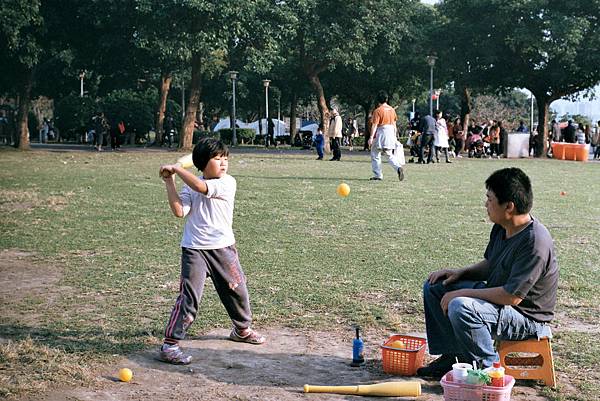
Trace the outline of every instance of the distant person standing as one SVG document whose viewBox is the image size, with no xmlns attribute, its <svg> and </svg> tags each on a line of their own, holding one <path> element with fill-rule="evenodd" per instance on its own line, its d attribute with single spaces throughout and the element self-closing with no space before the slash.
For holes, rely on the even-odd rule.
<svg viewBox="0 0 600 401">
<path fill-rule="evenodd" d="M 48 138 L 49 126 L 49 124 L 47 118 L 43 118 L 43 122 L 41 128 L 39 132 L 39 143 L 46 143 Z"/>
<path fill-rule="evenodd" d="M 315 136 L 314 142 L 315 146 L 318 156 L 317 160 L 323 160 L 324 152 L 324 145 L 325 141 L 323 133 L 323 125 L 319 124 L 317 132 Z"/>
<path fill-rule="evenodd" d="M 169 116 L 166 117 L 164 125 L 162 141 L 161 146 L 163 146 L 166 141 L 170 149 L 172 145 L 174 140 L 175 128 L 174 121 L 173 117 L 169 115 Z"/>
<path fill-rule="evenodd" d="M 521 120 L 517 129 L 516 132 L 525 133 L 529 133 L 529 130 L 525 124 L 523 120 Z"/>
<path fill-rule="evenodd" d="M 599 157 L 600 157 L 600 121 L 598 121 L 596 126 L 595 131 L 591 138 L 591 144 L 593 151 L 593 158 L 594 160 Z"/>
<path fill-rule="evenodd" d="M 106 118 L 103 112 L 99 112 L 96 117 L 95 122 L 95 131 L 96 147 L 97 151 L 102 151 L 103 142 L 106 135 L 110 127 Z"/>
<path fill-rule="evenodd" d="M 271 117 L 268 117 L 267 122 L 267 135 L 268 137 L 266 143 L 266 148 L 267 146 L 268 148 L 271 143 L 275 148 L 277 145 L 275 140 L 274 129 L 274 123 Z"/>
<path fill-rule="evenodd" d="M 342 136 L 343 121 L 337 109 L 333 108 L 332 111 L 332 117 L 329 125 L 328 136 L 330 140 L 333 156 L 330 161 L 341 161 L 341 154 L 340 143 Z"/>
<path fill-rule="evenodd" d="M 437 129 L 436 126 L 436 121 L 430 114 L 420 119 L 419 131 L 421 132 L 421 140 L 419 150 L 419 156 L 418 163 L 425 164 L 424 157 L 424 152 L 426 147 L 429 147 L 429 153 L 427 159 L 427 164 L 432 163 L 433 151 L 433 140 Z"/>
<path fill-rule="evenodd" d="M 576 130 L 576 143 L 579 144 L 585 144 L 586 142 L 586 138 L 584 128 L 582 124 L 580 122 Z"/>
<path fill-rule="evenodd" d="M 497 123 L 499 128 L 499 155 L 502 154 L 505 158 L 506 156 L 506 149 L 508 141 L 508 133 L 506 129 L 504 127 L 502 121 L 498 121 Z"/>
<path fill-rule="evenodd" d="M 576 129 L 574 125 L 572 120 L 569 120 L 568 123 L 567 127 L 565 127 L 563 134 L 563 138 L 565 142 L 570 143 L 575 143 L 576 141 Z"/>
<path fill-rule="evenodd" d="M 547 154 L 546 152 L 547 157 L 551 157 L 552 155 L 552 143 L 555 142 L 560 142 L 561 136 L 561 132 L 560 125 L 554 118 L 551 123 L 551 131 L 549 135 L 548 136 L 548 145 Z"/>
<path fill-rule="evenodd" d="M 381 168 L 381 153 L 383 152 L 387 155 L 389 164 L 396 170 L 399 181 L 404 180 L 404 172 L 402 167 L 404 163 L 404 157 L 402 145 L 398 141 L 396 135 L 397 128 L 396 127 L 397 116 L 394 108 L 388 105 L 388 96 L 386 92 L 382 91 L 377 95 L 378 106 L 373 112 L 371 123 L 371 129 L 368 143 L 371 149 L 371 163 L 374 176 L 369 180 L 383 180 L 383 174 Z"/>
<path fill-rule="evenodd" d="M 440 149 L 444 151 L 446 163 L 452 163 L 449 159 L 448 151 L 449 145 L 449 138 L 447 125 L 446 121 L 443 116 L 442 111 L 436 109 L 435 113 L 436 117 L 436 129 L 434 135 L 434 143 L 436 163 L 437 161 L 439 164 L 439 159 L 438 154 Z"/>
<path fill-rule="evenodd" d="M 111 150 L 116 151 L 120 150 L 120 135 L 122 135 L 125 129 L 123 121 L 119 121 L 119 122 L 116 127 L 111 128 L 110 133 L 111 145 Z"/>
<path fill-rule="evenodd" d="M 493 157 L 495 153 L 497 158 L 500 158 L 501 151 L 500 144 L 500 135 L 501 128 L 499 122 L 494 121 L 492 126 L 490 127 L 489 132 L 490 153 L 490 157 Z"/>
<path fill-rule="evenodd" d="M 464 147 L 465 137 L 464 133 L 461 119 L 459 117 L 454 120 L 453 129 L 453 137 L 455 144 L 455 153 L 457 158 L 463 158 L 460 154 Z"/>
</svg>

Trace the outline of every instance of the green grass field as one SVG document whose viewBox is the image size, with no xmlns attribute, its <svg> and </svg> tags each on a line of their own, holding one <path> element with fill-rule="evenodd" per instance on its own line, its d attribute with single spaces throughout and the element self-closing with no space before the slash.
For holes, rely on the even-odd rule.
<svg viewBox="0 0 600 401">
<path fill-rule="evenodd" d="M 458 267 L 481 259 L 491 226 L 486 217 L 484 180 L 497 168 L 519 166 L 532 178 L 535 197 L 532 214 L 546 225 L 554 237 L 561 272 L 554 349 L 560 385 L 566 378 L 573 387 L 546 394 L 555 400 L 594 400 L 598 393 L 600 349 L 597 344 L 599 307 L 600 164 L 547 160 L 459 160 L 453 164 L 407 165 L 406 180 L 399 184 L 390 166 L 384 166 L 385 181 L 371 183 L 368 154 L 355 152 L 341 162 L 317 162 L 311 153 L 276 151 L 261 153 L 233 149 L 229 169 L 238 182 L 234 226 L 242 264 L 248 277 L 255 323 L 259 327 L 282 326 L 338 330 L 356 323 L 366 327 L 398 331 L 425 331 L 421 299 L 421 284 L 430 271 L 444 267 Z M 179 154 L 162 152 L 95 153 L 35 151 L 24 153 L 0 149 L 0 251 L 9 256 L 24 251 L 40 276 L 58 277 L 49 293 L 2 290 L 0 301 L 0 395 L 16 394 L 54 384 L 82 382 L 86 369 L 104 363 L 113 357 L 158 344 L 177 290 L 182 222 L 170 214 L 162 181 L 158 177 L 158 165 L 174 161 Z M 230 324 L 213 289 L 206 291 L 201 312 L 190 334 Z M 352 187 L 348 198 L 337 197 L 335 189 L 342 180 Z"/>
</svg>

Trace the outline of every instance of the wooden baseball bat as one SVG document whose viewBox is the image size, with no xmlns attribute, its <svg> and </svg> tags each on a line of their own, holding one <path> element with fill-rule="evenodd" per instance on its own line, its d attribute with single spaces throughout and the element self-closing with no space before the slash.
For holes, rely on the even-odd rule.
<svg viewBox="0 0 600 401">
<path fill-rule="evenodd" d="M 420 382 L 386 382 L 377 384 L 363 385 L 339 386 L 322 386 L 304 385 L 304 393 L 331 393 L 353 395 L 378 396 L 395 397 L 416 397 L 421 395 L 421 386 Z"/>
<path fill-rule="evenodd" d="M 177 159 L 176 163 L 174 164 L 178 165 L 183 168 L 186 169 L 193 166 L 193 162 L 192 153 L 191 153 Z M 165 177 L 165 178 L 169 176 L 169 173 L 167 171 L 163 171 L 161 176 Z"/>
</svg>

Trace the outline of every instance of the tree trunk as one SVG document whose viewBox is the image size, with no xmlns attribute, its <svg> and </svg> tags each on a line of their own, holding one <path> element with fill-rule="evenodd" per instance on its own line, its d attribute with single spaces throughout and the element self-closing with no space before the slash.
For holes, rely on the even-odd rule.
<svg viewBox="0 0 600 401">
<path fill-rule="evenodd" d="M 535 139 L 535 157 L 542 157 L 546 154 L 547 150 L 548 142 L 548 115 L 549 105 L 552 100 L 548 98 L 538 94 L 534 94 L 537 103 L 538 111 L 538 133 Z"/>
<path fill-rule="evenodd" d="M 14 146 L 21 150 L 29 150 L 30 148 L 28 122 L 28 116 L 31 100 L 31 92 L 33 84 L 33 71 L 28 71 L 25 77 L 25 81 L 21 88 L 19 96 L 19 104 L 17 118 L 17 130 L 16 141 Z"/>
<path fill-rule="evenodd" d="M 318 104 L 320 115 L 321 123 L 323 126 L 323 132 L 326 138 L 325 143 L 325 147 L 324 149 L 326 153 L 330 153 L 330 148 L 328 136 L 329 128 L 330 112 L 327 105 L 325 97 L 323 88 L 319 78 L 318 74 L 314 73 L 309 73 L 308 76 L 309 81 L 317 97 Z"/>
<path fill-rule="evenodd" d="M 179 146 L 182 151 L 191 151 L 192 147 L 194 127 L 195 126 L 196 114 L 200 101 L 202 77 L 202 59 L 199 53 L 195 53 L 192 57 L 192 64 L 191 81 L 189 90 L 188 103 L 187 102 L 184 122 L 180 134 L 180 142 Z"/>
<path fill-rule="evenodd" d="M 467 138 L 470 116 L 472 108 L 472 102 L 470 90 L 467 86 L 462 88 L 461 105 L 461 119 L 464 138 L 461 149 L 457 150 L 457 154 L 464 151 L 464 147 L 466 143 L 466 138 Z"/>
<path fill-rule="evenodd" d="M 155 144 L 158 145 L 162 143 L 162 139 L 164 134 L 163 125 L 164 120 L 165 116 L 167 99 L 171 84 L 172 80 L 172 76 L 170 72 L 163 72 L 161 76 L 160 95 L 159 102 L 157 108 L 155 128 L 156 135 L 155 140 Z"/>
<path fill-rule="evenodd" d="M 295 91 L 292 94 L 290 109 L 290 131 L 291 141 L 292 147 L 295 142 L 295 137 L 297 133 L 296 121 L 297 95 Z"/>
<path fill-rule="evenodd" d="M 367 103 L 365 103 L 361 105 L 363 107 L 365 118 L 365 124 L 364 141 L 363 151 L 368 151 L 369 149 L 368 141 L 370 137 L 370 128 L 369 109 L 370 105 Z"/>
</svg>

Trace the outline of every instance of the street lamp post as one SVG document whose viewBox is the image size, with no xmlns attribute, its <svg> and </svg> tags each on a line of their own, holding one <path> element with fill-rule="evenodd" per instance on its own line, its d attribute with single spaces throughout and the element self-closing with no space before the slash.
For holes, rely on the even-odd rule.
<svg viewBox="0 0 600 401">
<path fill-rule="evenodd" d="M 277 125 L 277 135 L 279 135 L 281 115 L 280 108 L 281 92 L 279 92 L 278 97 L 278 108 Z"/>
<path fill-rule="evenodd" d="M 83 82 L 85 75 L 85 71 L 83 70 L 79 72 L 80 86 L 80 97 L 83 97 L 84 95 L 84 86 Z"/>
<path fill-rule="evenodd" d="M 433 70 L 437 57 L 433 55 L 431 55 L 426 58 L 427 62 L 430 67 L 430 83 L 429 100 L 429 104 L 430 108 L 429 112 L 431 117 L 433 114 L 433 98 L 432 100 L 433 92 Z"/>
<path fill-rule="evenodd" d="M 233 120 L 232 133 L 232 145 L 237 146 L 236 123 L 236 82 L 238 75 L 238 71 L 230 71 L 229 74 L 232 81 L 232 116 Z"/>
<path fill-rule="evenodd" d="M 532 92 L 531 91 L 530 104 L 530 132 L 533 136 L 533 127 L 534 121 L 533 123 L 534 117 L 534 97 Z"/>
<path fill-rule="evenodd" d="M 268 93 L 269 85 L 271 81 L 267 79 L 265 79 L 262 81 L 265 88 L 265 109 L 266 123 L 265 144 L 267 148 L 269 146 L 268 127 L 269 110 Z"/>
</svg>

